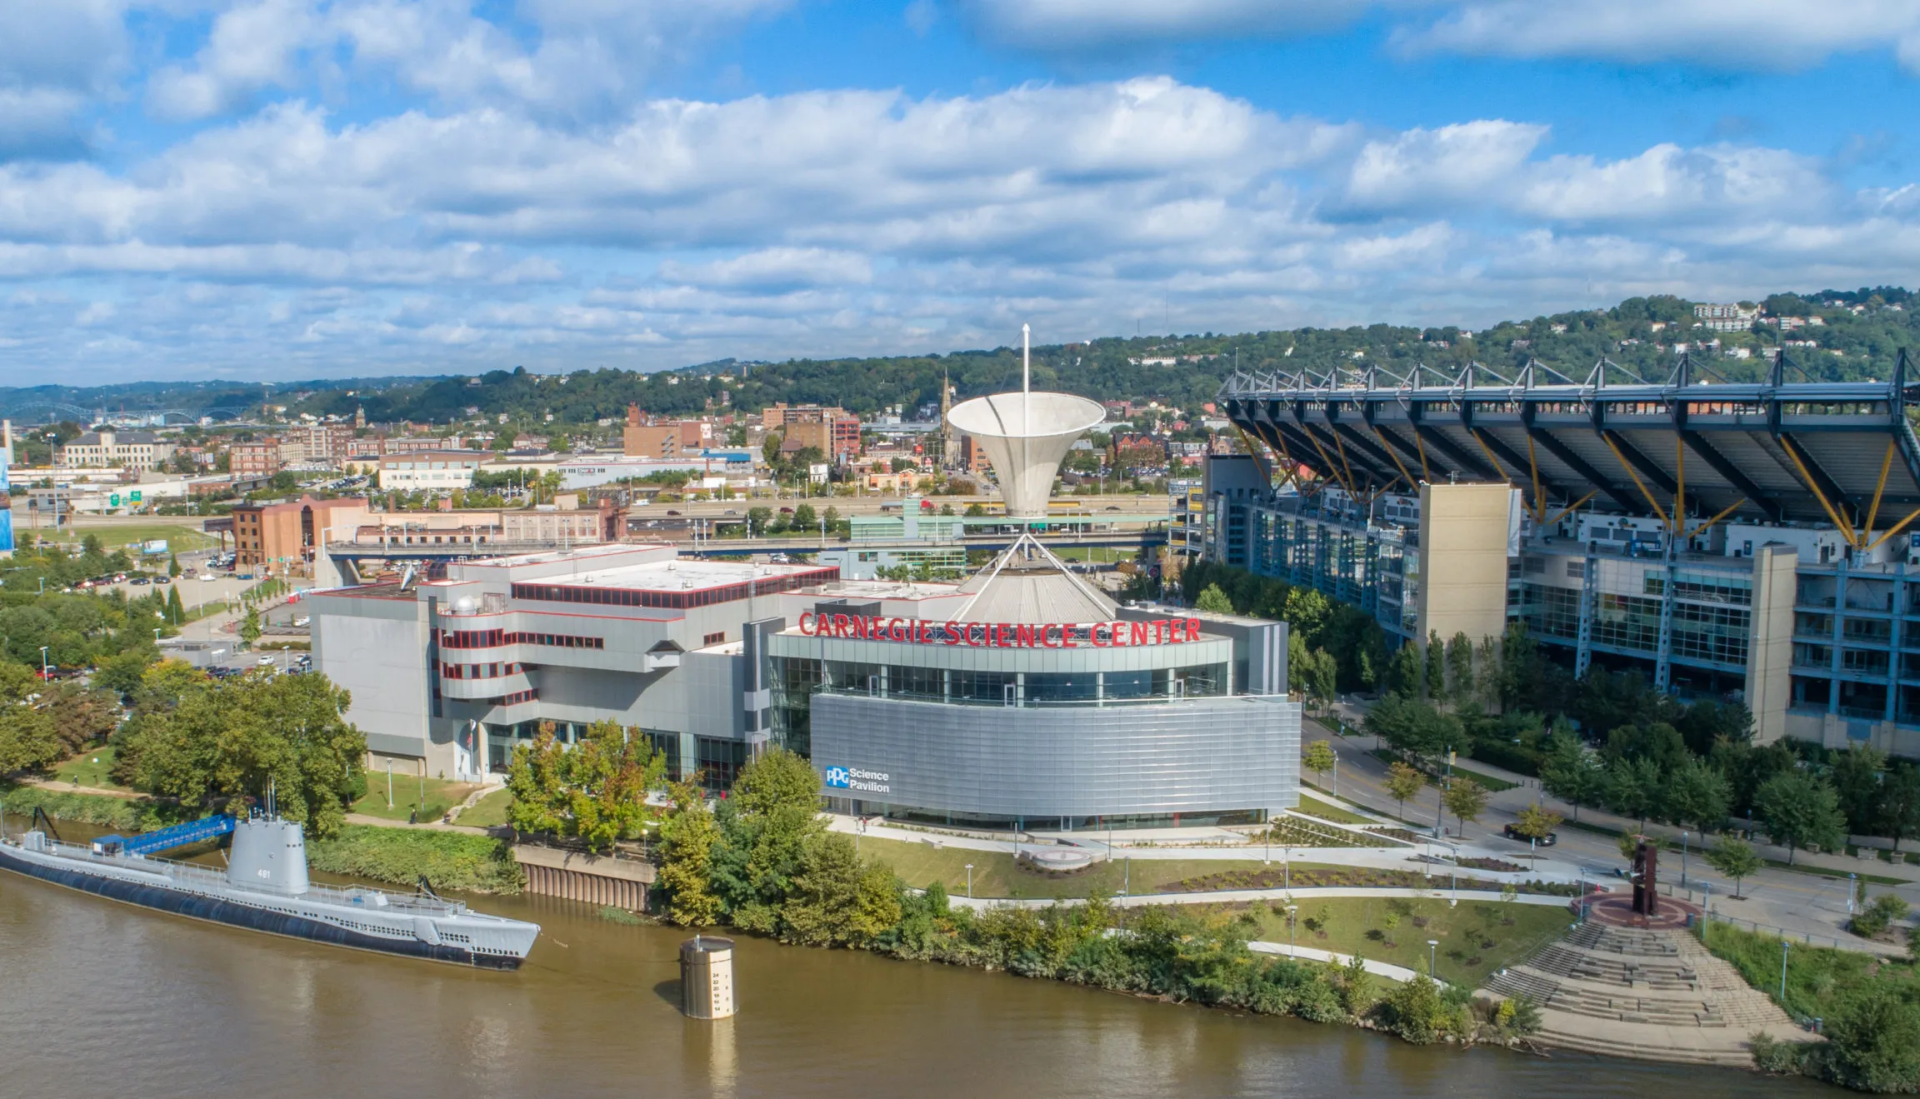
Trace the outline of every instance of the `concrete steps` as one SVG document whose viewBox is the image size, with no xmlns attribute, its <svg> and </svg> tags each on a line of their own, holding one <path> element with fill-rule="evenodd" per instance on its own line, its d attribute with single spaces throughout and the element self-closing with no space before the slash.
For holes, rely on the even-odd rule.
<svg viewBox="0 0 1920 1099">
<path fill-rule="evenodd" d="M 1734 968 L 1714 956 L 1683 931 L 1627 929 L 1588 922 L 1542 948 L 1525 962 L 1494 975 L 1487 983 L 1488 990 L 1507 997 L 1526 996 L 1541 1006 L 1543 1026 L 1535 1040 L 1544 1045 L 1606 1055 L 1682 1063 L 1750 1067 L 1749 1036 L 1763 1030 L 1784 1041 L 1803 1037 L 1803 1033 L 1767 996 L 1747 986 Z"/>
</svg>

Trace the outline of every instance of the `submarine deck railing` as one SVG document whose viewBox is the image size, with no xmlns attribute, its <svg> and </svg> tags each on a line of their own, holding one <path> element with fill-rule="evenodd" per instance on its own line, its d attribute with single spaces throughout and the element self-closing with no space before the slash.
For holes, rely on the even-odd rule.
<svg viewBox="0 0 1920 1099">
<path fill-rule="evenodd" d="M 235 884 L 221 871 L 182 861 L 152 857 L 100 855 L 88 847 L 47 838 L 45 851 L 61 858 L 141 872 L 163 874 L 177 886 L 208 895 L 233 891 L 362 908 L 371 911 L 448 916 L 460 915 L 483 919 L 502 919 L 468 911 L 464 902 L 440 900 L 417 893 L 404 893 L 372 887 L 340 887 L 313 883 L 301 894 L 279 894 Z M 374 901 L 375 896 L 385 898 L 385 905 Z"/>
</svg>

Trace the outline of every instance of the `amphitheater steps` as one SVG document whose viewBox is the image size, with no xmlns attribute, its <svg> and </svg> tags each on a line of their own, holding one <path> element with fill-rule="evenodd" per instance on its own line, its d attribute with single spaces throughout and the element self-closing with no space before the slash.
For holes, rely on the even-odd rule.
<svg viewBox="0 0 1920 1099">
<path fill-rule="evenodd" d="M 1498 973 L 1487 982 L 1488 989 L 1503 996 L 1526 996 L 1540 1005 L 1543 1025 L 1536 1039 L 1540 1044 L 1592 1053 L 1671 1062 L 1750 1067 L 1748 1039 L 1761 1030 L 1787 1041 L 1804 1035 L 1767 996 L 1747 986 L 1736 971 L 1682 931 L 1629 929 L 1587 922 L 1539 950 L 1525 962 Z"/>
</svg>

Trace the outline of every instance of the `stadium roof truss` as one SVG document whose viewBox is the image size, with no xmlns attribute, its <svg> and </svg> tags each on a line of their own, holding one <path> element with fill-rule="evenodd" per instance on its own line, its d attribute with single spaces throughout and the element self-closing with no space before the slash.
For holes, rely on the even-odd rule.
<svg viewBox="0 0 1920 1099">
<path fill-rule="evenodd" d="M 1734 383 L 1681 355 L 1668 378 L 1651 382 L 1604 358 L 1579 381 L 1532 361 L 1510 376 L 1475 362 L 1454 376 L 1418 364 L 1403 377 L 1378 366 L 1319 373 L 1234 374 L 1218 395 L 1233 425 L 1271 447 L 1285 471 L 1312 470 L 1316 486 L 1333 483 L 1361 497 L 1392 491 L 1416 492 L 1419 482 L 1506 480 L 1522 489 L 1535 520 L 1546 524 L 1589 501 L 1660 519 L 1672 529 L 1695 533 L 1728 518 L 1829 523 L 1857 548 L 1867 549 L 1920 519 L 1920 443 L 1907 421 L 1907 406 L 1920 400 L 1920 384 L 1909 383 L 1907 354 L 1900 352 L 1892 381 L 1816 381 L 1779 353 L 1762 383 Z"/>
</svg>

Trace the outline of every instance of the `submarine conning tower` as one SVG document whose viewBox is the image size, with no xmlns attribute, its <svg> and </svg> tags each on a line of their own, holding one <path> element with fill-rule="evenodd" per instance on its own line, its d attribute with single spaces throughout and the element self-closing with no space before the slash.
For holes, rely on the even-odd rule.
<svg viewBox="0 0 1920 1099">
<path fill-rule="evenodd" d="M 228 879 L 233 886 L 274 892 L 292 896 L 307 893 L 309 885 L 303 828 L 299 823 L 272 817 L 260 817 L 236 822 L 229 858 Z"/>
</svg>

